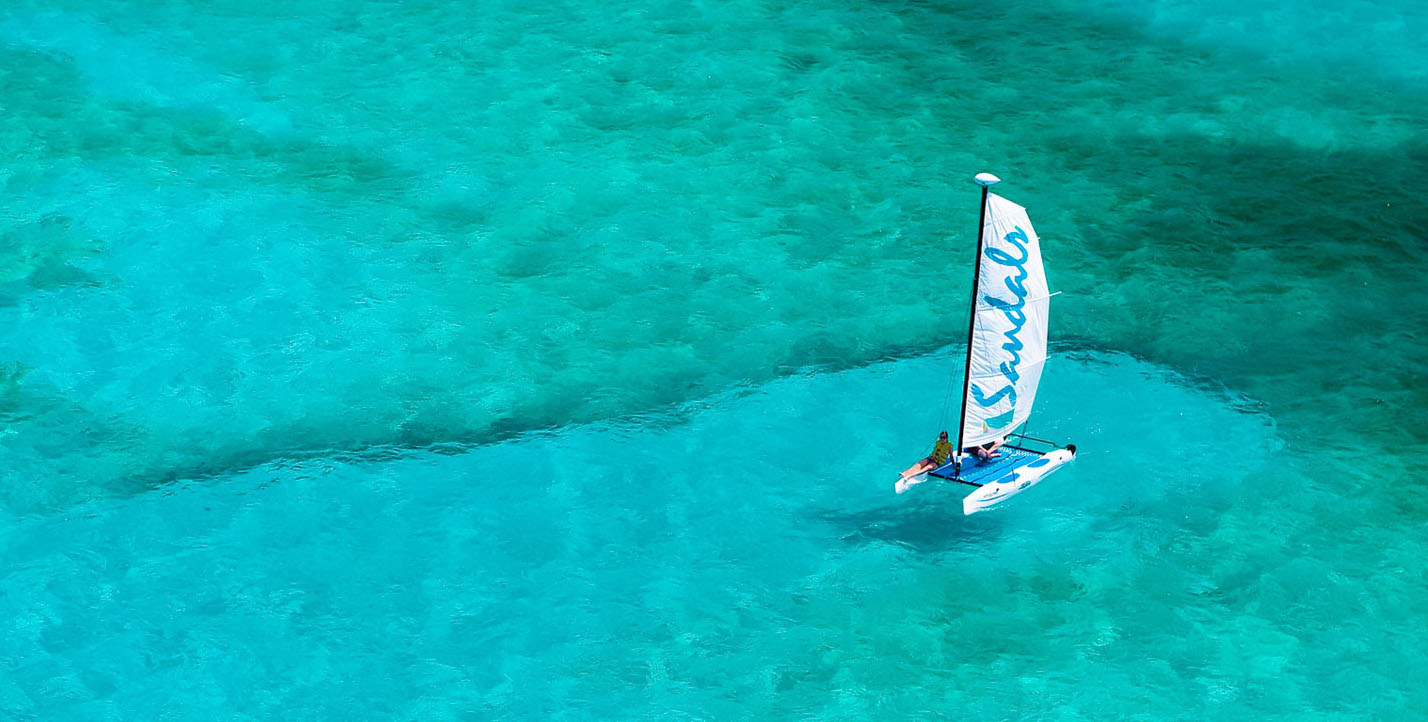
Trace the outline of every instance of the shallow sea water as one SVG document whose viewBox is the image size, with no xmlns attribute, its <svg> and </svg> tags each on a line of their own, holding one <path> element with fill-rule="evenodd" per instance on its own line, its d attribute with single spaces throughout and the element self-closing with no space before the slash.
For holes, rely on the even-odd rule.
<svg viewBox="0 0 1428 722">
<path fill-rule="evenodd" d="M 1414 719 L 1428 713 L 1425 459 L 1428 191 L 1423 84 L 1428 13 L 1410 4 L 1102 3 L 1095 5 L 648 3 L 636 5 L 407 2 L 14 2 L 0 12 L 0 426 L 1 710 L 14 719 L 908 719 Z M 963 519 L 956 489 L 925 487 L 896 498 L 890 482 L 946 421 L 948 379 L 956 373 L 977 191 L 966 179 L 982 169 L 1000 174 L 1041 233 L 1053 288 L 1053 351 L 1032 433 L 1079 443 L 1074 466 L 996 513 Z"/>
</svg>

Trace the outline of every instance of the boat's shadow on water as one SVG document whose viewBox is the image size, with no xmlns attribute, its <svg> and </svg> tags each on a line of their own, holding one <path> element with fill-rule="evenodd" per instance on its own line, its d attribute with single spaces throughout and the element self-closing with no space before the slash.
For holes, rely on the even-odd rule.
<svg viewBox="0 0 1428 722">
<path fill-rule="evenodd" d="M 976 516 L 965 516 L 956 503 L 938 500 L 909 504 L 894 504 L 852 512 L 831 510 L 818 514 L 818 518 L 833 527 L 838 538 L 847 544 L 892 543 L 920 552 L 942 552 L 981 546 L 998 539 L 1005 531 L 1001 525 L 987 523 Z"/>
</svg>

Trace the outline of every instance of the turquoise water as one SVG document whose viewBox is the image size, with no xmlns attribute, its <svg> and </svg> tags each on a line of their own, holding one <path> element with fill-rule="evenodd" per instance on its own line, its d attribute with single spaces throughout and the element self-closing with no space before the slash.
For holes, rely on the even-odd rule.
<svg viewBox="0 0 1428 722">
<path fill-rule="evenodd" d="M 1426 550 L 1428 325 L 1425 78 L 1428 13 L 1415 5 L 1222 3 L 666 4 L 239 3 L 16 2 L 0 13 L 0 411 L 1 711 L 15 719 L 1107 719 L 1414 719 L 1428 713 Z M 1038 224 L 1057 297 L 1053 349 L 1033 432 L 1079 443 L 1078 463 L 999 513 L 962 519 L 955 489 L 892 496 L 889 483 L 941 427 L 947 378 L 955 374 L 976 195 L 968 177 L 996 171 Z"/>
</svg>

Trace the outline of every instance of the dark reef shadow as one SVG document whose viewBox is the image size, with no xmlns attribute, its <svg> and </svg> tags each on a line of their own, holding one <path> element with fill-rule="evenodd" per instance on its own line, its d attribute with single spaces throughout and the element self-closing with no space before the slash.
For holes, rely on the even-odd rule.
<svg viewBox="0 0 1428 722">
<path fill-rule="evenodd" d="M 938 497 L 907 503 L 899 502 L 854 511 L 830 510 L 815 514 L 816 518 L 830 525 L 840 540 L 850 545 L 860 545 L 872 543 L 892 543 L 918 552 L 936 553 L 994 542 L 1006 531 L 1003 525 L 988 523 L 979 517 L 962 515 L 959 497 L 944 489 L 933 489 L 926 492 Z"/>
</svg>

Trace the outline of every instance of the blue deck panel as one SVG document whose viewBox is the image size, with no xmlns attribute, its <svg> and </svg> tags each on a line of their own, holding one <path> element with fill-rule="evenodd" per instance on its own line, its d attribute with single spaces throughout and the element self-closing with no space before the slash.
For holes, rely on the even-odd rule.
<svg viewBox="0 0 1428 722">
<path fill-rule="evenodd" d="M 988 461 L 972 457 L 964 460 L 960 479 L 954 474 L 955 464 L 951 461 L 929 472 L 930 476 L 980 485 L 999 479 L 1022 467 L 1029 465 L 1042 457 L 1042 453 L 1021 448 L 1004 447 L 999 450 L 999 455 Z"/>
</svg>

